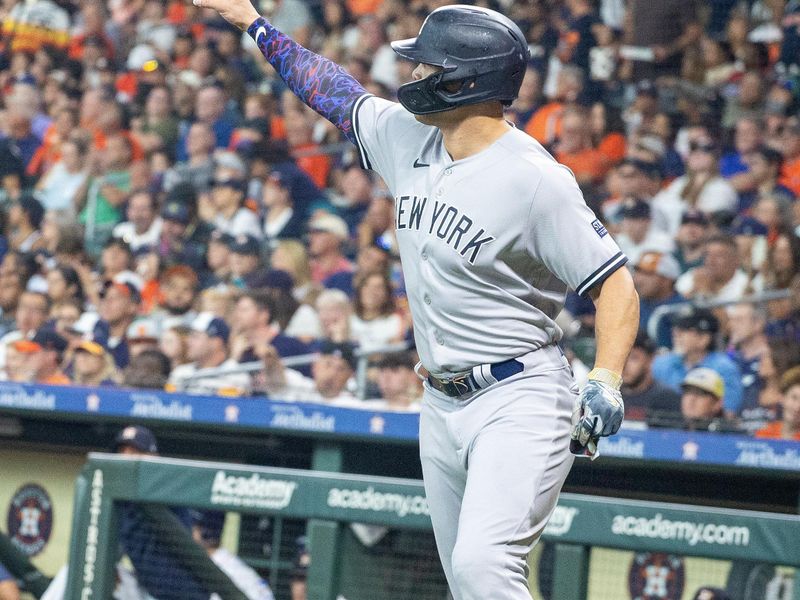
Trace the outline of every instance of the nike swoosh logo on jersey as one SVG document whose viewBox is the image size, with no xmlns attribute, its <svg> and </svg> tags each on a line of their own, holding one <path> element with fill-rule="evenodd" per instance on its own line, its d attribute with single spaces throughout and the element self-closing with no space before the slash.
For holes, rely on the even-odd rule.
<svg viewBox="0 0 800 600">
<path fill-rule="evenodd" d="M 419 162 L 419 158 L 418 160 L 417 158 L 413 164 L 413 168 L 419 168 L 428 167 L 431 165 L 429 164 Z"/>
</svg>

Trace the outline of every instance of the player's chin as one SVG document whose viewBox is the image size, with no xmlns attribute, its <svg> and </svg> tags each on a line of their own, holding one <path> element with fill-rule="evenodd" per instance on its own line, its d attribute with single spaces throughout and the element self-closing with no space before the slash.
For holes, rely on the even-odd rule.
<svg viewBox="0 0 800 600">
<path fill-rule="evenodd" d="M 436 123 L 434 116 L 435 112 L 430 114 L 414 114 L 414 118 L 419 122 L 426 125 L 435 125 Z"/>
</svg>

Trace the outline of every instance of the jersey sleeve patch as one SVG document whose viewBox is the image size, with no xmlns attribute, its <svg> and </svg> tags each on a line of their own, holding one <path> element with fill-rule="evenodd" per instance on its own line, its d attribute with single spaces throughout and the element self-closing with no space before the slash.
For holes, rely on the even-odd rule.
<svg viewBox="0 0 800 600">
<path fill-rule="evenodd" d="M 622 252 L 619 252 L 611 258 L 589 275 L 576 289 L 576 293 L 584 297 L 590 290 L 600 284 L 606 279 L 615 271 L 627 263 L 628 259 Z"/>
<path fill-rule="evenodd" d="M 594 230 L 600 238 L 605 237 L 608 233 L 607 229 L 604 226 L 599 219 L 595 219 L 591 224 Z"/>
</svg>

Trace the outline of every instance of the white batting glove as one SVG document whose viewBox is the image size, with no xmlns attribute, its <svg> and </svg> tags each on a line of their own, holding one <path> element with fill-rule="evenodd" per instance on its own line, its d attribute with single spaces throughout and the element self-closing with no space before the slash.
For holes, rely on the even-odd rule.
<svg viewBox="0 0 800 600">
<path fill-rule="evenodd" d="M 620 376 L 607 369 L 593 369 L 589 375 L 589 380 L 576 399 L 572 419 L 573 425 L 571 436 L 570 450 L 573 454 L 588 456 L 593 459 L 599 456 L 598 445 L 599 438 L 612 435 L 618 431 L 624 416 L 624 405 L 620 391 L 622 381 Z"/>
</svg>

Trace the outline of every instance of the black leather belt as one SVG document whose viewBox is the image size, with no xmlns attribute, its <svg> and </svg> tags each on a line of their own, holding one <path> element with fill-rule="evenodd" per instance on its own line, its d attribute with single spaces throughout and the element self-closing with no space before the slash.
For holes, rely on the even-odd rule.
<svg viewBox="0 0 800 600">
<path fill-rule="evenodd" d="M 515 358 L 489 365 L 482 365 L 464 373 L 450 378 L 440 378 L 429 374 L 427 380 L 431 387 L 451 397 L 457 398 L 485 388 L 496 381 L 500 381 L 523 371 L 524 367 L 523 363 Z M 485 377 L 481 379 L 487 383 L 479 382 L 474 373 L 476 369 L 488 368 L 495 381 L 487 381 Z"/>
</svg>

